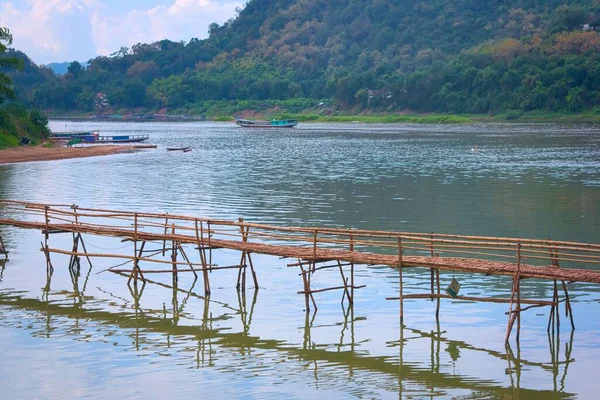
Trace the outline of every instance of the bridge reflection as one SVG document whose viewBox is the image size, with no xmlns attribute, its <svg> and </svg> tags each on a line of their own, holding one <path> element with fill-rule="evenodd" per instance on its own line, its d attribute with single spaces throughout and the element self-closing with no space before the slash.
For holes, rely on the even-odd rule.
<svg viewBox="0 0 600 400">
<path fill-rule="evenodd" d="M 401 392 L 408 386 L 419 385 L 433 396 L 447 394 L 453 390 L 466 389 L 476 393 L 505 396 L 517 393 L 553 397 L 571 397 L 564 390 L 568 367 L 574 360 L 571 356 L 573 341 L 572 331 L 565 345 L 563 356 L 559 336 L 548 336 L 550 361 L 538 361 L 522 358 L 519 343 L 514 350 L 509 344 L 503 351 L 492 350 L 449 338 L 438 321 L 435 328 L 429 332 L 401 324 L 398 340 L 383 343 L 387 349 L 396 348 L 396 354 L 376 355 L 360 346 L 373 339 L 360 341 L 356 339 L 355 325 L 370 323 L 365 317 L 356 316 L 353 306 L 342 302 L 340 319 L 328 319 L 324 324 L 316 324 L 316 313 L 306 312 L 304 326 L 298 327 L 302 332 L 302 343 L 251 335 L 251 328 L 260 290 L 251 290 L 248 297 L 244 291 L 237 291 L 237 306 L 214 300 L 207 296 L 196 292 L 197 279 L 182 286 L 178 280 L 168 283 L 147 279 L 139 286 L 130 286 L 130 299 L 105 291 L 108 298 L 93 298 L 85 294 L 91 269 L 73 268 L 70 275 L 72 288 L 69 292 L 52 290 L 52 275 L 50 274 L 41 299 L 29 298 L 19 293 L 0 291 L 0 304 L 34 311 L 38 317 L 46 317 L 44 336 L 49 337 L 58 329 L 67 334 L 79 337 L 86 324 L 101 324 L 106 340 L 121 336 L 129 337 L 136 351 L 149 350 L 159 353 L 175 346 L 186 353 L 193 354 L 193 365 L 197 368 L 215 366 L 218 359 L 249 355 L 273 350 L 287 359 L 310 365 L 315 381 L 325 376 L 331 380 L 330 367 L 340 368 L 355 379 L 360 379 L 354 372 L 367 371 L 396 379 L 396 385 L 387 389 Z M 492 378 L 456 374 L 443 366 L 443 353 L 457 364 L 464 352 L 474 352 L 507 365 L 505 371 L 510 379 L 510 384 L 497 382 Z M 535 391 L 521 387 L 521 375 L 524 367 L 549 372 L 552 376 L 552 389 Z M 144 307 L 144 297 L 149 287 L 171 294 L 161 310 Z M 429 362 L 405 356 L 405 351 L 413 343 L 422 343 L 429 341 Z M 317 342 L 313 336 L 314 329 L 338 333 L 336 342 Z M 202 315 L 187 309 L 192 299 L 203 301 Z M 223 327 L 223 322 L 238 318 L 242 328 Z M 191 314 L 198 315 L 193 324 L 189 324 Z M 0 275 L 4 270 L 4 263 L 0 263 Z M 109 306 L 110 302 L 120 305 L 116 308 Z M 60 318 L 60 327 L 52 322 Z M 180 324 L 183 317 L 187 324 Z M 64 301 L 56 301 L 61 296 Z"/>
</svg>

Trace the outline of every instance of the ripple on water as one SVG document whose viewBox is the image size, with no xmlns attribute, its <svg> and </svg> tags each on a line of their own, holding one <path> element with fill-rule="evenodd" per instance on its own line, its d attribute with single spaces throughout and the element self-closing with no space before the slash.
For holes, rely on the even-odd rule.
<svg viewBox="0 0 600 400">
<path fill-rule="evenodd" d="M 16 398 L 50 398 L 67 395 L 92 398 L 195 397 L 201 384 L 206 397 L 292 398 L 363 397 L 431 396 L 448 397 L 485 393 L 503 394 L 512 387 L 504 346 L 505 306 L 444 300 L 439 328 L 432 317 L 435 301 L 406 301 L 403 337 L 399 334 L 398 303 L 384 300 L 398 292 L 398 275 L 386 268 L 360 266 L 354 277 L 367 287 L 357 292 L 354 309 L 340 305 L 340 293 L 326 292 L 315 297 L 320 308 L 314 319 L 305 313 L 298 271 L 286 267 L 288 260 L 255 256 L 260 285 L 256 299 L 250 290 L 242 300 L 233 287 L 235 272 L 211 273 L 213 291 L 207 308 L 200 282 L 194 283 L 191 276 L 181 277 L 175 297 L 167 285 L 173 285 L 169 277 L 159 277 L 156 284 L 145 286 L 138 309 L 121 277 L 98 272 L 112 265 L 107 260 L 96 263 L 81 297 L 65 268 L 58 267 L 47 292 L 43 257 L 38 251 L 40 234 L 2 228 L 2 233 L 15 249 L 0 279 L 0 350 L 11 369 L 2 371 Z M 76 130 L 99 129 L 104 133 L 148 133 L 159 148 L 134 154 L 0 166 L 0 197 L 105 208 L 145 210 L 271 223 L 281 225 L 325 226 L 544 238 L 597 242 L 600 207 L 598 200 L 600 128 L 596 126 L 502 124 L 461 126 L 401 124 L 304 124 L 291 131 L 248 131 L 223 123 L 160 124 L 99 123 L 95 121 L 68 125 Z M 583 285 L 572 288 L 578 332 L 572 347 L 577 362 L 571 363 L 563 391 L 585 397 L 595 390 L 587 383 L 599 355 L 596 286 Z M 547 310 L 524 315 L 520 353 L 524 360 L 521 387 L 538 391 L 553 391 L 555 377 L 549 363 L 549 343 L 545 335 Z M 461 293 L 475 296 L 506 296 L 511 281 L 495 277 L 468 277 L 450 272 L 441 274 L 444 287 L 454 276 L 461 281 Z M 429 274 L 413 271 L 404 275 L 407 293 L 423 292 L 428 286 Z M 547 298 L 553 293 L 549 284 L 525 280 L 522 287 L 524 297 Z M 320 272 L 312 283 L 319 288 L 339 284 L 339 276 Z M 87 242 L 92 248 L 117 249 L 124 244 L 90 237 Z M 221 252 L 218 262 L 224 265 L 239 263 L 239 252 Z M 191 145 L 193 152 L 174 154 L 165 147 Z M 68 246 L 68 238 L 51 237 L 54 245 Z M 561 361 L 569 339 L 561 335 Z M 52 128 L 63 128 L 64 122 L 52 122 Z M 69 259 L 58 259 L 56 265 L 65 266 Z"/>
</svg>

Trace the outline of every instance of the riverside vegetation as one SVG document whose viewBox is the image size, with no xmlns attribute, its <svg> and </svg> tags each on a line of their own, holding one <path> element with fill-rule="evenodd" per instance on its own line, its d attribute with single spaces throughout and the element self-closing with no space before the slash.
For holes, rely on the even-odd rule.
<svg viewBox="0 0 600 400">
<path fill-rule="evenodd" d="M 28 110 L 21 104 L 11 101 L 14 97 L 14 93 L 11 86 L 11 80 L 2 70 L 7 70 L 11 68 L 21 68 L 23 63 L 20 59 L 6 56 L 7 48 L 12 42 L 12 37 L 8 29 L 0 27 L 0 148 L 16 146 L 20 143 L 21 137 L 24 136 L 30 139 L 35 143 L 41 138 L 49 132 L 47 127 L 48 121 L 45 115 L 36 110 Z"/>
</svg>

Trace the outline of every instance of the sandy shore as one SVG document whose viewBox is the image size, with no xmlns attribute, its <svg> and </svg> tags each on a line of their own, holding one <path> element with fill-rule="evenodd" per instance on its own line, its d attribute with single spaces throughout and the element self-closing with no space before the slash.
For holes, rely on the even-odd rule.
<svg viewBox="0 0 600 400">
<path fill-rule="evenodd" d="M 0 150 L 0 164 L 4 164 L 35 161 L 44 161 L 108 155 L 126 152 L 132 152 L 142 148 L 152 148 L 148 145 L 96 145 L 84 147 L 53 147 L 31 146 L 23 146 L 5 149 Z"/>
</svg>

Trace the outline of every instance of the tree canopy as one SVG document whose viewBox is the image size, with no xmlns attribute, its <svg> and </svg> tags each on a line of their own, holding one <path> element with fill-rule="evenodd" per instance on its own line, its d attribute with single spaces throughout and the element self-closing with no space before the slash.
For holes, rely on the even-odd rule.
<svg viewBox="0 0 600 400">
<path fill-rule="evenodd" d="M 13 69 L 23 69 L 23 60 L 8 54 L 8 47 L 12 42 L 12 36 L 8 28 L 0 27 L 0 148 L 8 146 L 13 146 L 18 144 L 21 136 L 27 135 L 30 139 L 38 138 L 46 134 L 48 131 L 47 125 L 48 121 L 45 115 L 35 110 L 28 110 L 21 104 L 11 101 L 15 96 L 12 86 L 12 82 L 10 77 L 7 72 Z"/>
<path fill-rule="evenodd" d="M 250 0 L 237 16 L 222 25 L 211 23 L 206 40 L 191 39 L 187 42 L 162 41 L 123 47 L 109 56 L 95 57 L 85 69 L 77 62 L 71 63 L 66 74 L 58 76 L 32 64 L 24 54 L 15 52 L 24 62 L 25 70 L 13 74 L 17 94 L 26 104 L 46 109 L 97 113 L 93 99 L 102 92 L 111 104 L 102 110 L 169 108 L 194 111 L 211 102 L 269 101 L 298 99 L 331 100 L 341 108 L 384 110 L 406 109 L 462 113 L 483 113 L 516 110 L 580 111 L 594 109 L 598 103 L 597 72 L 599 68 L 600 33 L 596 30 L 600 20 L 600 6 L 596 0 L 573 0 L 560 4 L 546 0 L 442 0 L 425 1 L 411 0 L 351 0 L 343 3 L 320 0 Z"/>
</svg>

